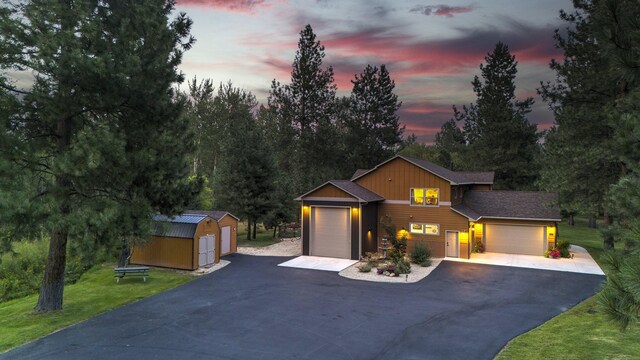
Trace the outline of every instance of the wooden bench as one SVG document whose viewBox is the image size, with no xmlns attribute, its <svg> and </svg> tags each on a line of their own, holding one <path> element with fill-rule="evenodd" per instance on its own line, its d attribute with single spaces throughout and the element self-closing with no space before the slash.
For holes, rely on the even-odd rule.
<svg viewBox="0 0 640 360">
<path fill-rule="evenodd" d="M 115 276 L 118 283 L 120 279 L 126 276 L 142 276 L 145 283 L 147 278 L 148 274 L 149 267 L 120 267 L 118 268 L 114 268 Z"/>
</svg>

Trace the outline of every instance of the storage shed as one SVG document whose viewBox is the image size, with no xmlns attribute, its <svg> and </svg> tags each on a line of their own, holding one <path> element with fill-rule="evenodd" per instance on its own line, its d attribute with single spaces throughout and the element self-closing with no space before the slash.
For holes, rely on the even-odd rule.
<svg viewBox="0 0 640 360">
<path fill-rule="evenodd" d="M 238 218 L 225 211 L 188 211 L 181 215 L 170 217 L 163 215 L 155 215 L 153 219 L 155 223 L 151 238 L 145 245 L 133 247 L 131 263 L 136 264 L 190 270 L 194 270 L 201 266 L 211 265 L 219 262 L 221 256 L 235 253 L 237 249 L 237 228 Z"/>
</svg>

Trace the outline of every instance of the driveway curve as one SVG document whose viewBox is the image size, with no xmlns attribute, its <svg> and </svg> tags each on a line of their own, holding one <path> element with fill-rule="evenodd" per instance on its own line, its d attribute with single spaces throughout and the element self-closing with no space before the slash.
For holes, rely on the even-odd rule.
<svg viewBox="0 0 640 360">
<path fill-rule="evenodd" d="M 224 258 L 232 262 L 229 266 L 171 290 L 101 315 L 0 355 L 1 359 L 174 359 L 179 358 L 202 359 L 491 359 L 512 338 L 545 322 L 595 293 L 605 277 L 595 275 L 450 262 L 444 262 L 422 281 L 411 284 L 394 284 L 357 281 L 340 277 L 337 273 L 278 267 L 287 258 L 235 255 Z"/>
</svg>

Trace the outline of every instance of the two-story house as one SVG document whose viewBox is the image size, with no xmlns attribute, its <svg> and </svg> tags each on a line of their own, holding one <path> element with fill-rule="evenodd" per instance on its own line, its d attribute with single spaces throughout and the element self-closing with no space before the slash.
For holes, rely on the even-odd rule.
<svg viewBox="0 0 640 360">
<path fill-rule="evenodd" d="M 402 156 L 396 156 L 369 170 L 358 170 L 350 180 L 331 180 L 295 199 L 301 202 L 303 255 L 358 259 L 367 252 L 379 251 L 380 240 L 386 235 L 380 219 L 385 218 L 395 225 L 397 232 L 396 236 L 407 236 L 409 252 L 418 240 L 430 246 L 433 257 L 458 257 L 469 258 L 475 241 L 483 241 L 486 251 L 534 255 L 542 256 L 547 247 L 555 242 L 557 222 L 561 220 L 556 194 L 543 192 L 505 191 L 492 191 L 494 174 L 490 172 L 455 172 L 426 161 Z"/>
</svg>

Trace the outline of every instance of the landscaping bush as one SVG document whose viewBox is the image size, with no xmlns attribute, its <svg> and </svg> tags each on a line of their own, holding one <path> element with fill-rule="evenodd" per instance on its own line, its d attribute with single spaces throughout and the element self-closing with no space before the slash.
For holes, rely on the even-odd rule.
<svg viewBox="0 0 640 360">
<path fill-rule="evenodd" d="M 473 253 L 484 253 L 485 249 L 483 242 L 478 240 L 479 241 L 475 241 L 474 246 L 472 250 Z"/>
<path fill-rule="evenodd" d="M 394 273 L 395 271 L 396 275 L 403 274 L 407 274 L 411 272 L 411 266 L 409 261 L 403 258 L 404 259 L 400 259 L 396 264 L 395 262 L 395 268 Z"/>
<path fill-rule="evenodd" d="M 559 240 L 557 243 L 556 248 L 559 252 L 561 257 L 564 258 L 569 258 L 570 256 L 570 252 L 569 250 L 571 245 L 569 241 L 565 240 Z"/>
<path fill-rule="evenodd" d="M 358 265 L 358 270 L 363 273 L 367 273 L 371 271 L 372 267 L 367 263 L 364 263 L 359 266 Z"/>
<path fill-rule="evenodd" d="M 428 259 L 420 263 L 420 266 L 424 267 L 428 267 L 432 265 L 432 263 L 431 259 Z"/>
<path fill-rule="evenodd" d="M 413 263 L 417 264 L 421 264 L 427 262 L 431 257 L 431 253 L 430 249 L 427 245 L 422 242 L 417 242 L 411 254 L 411 259 Z"/>
</svg>

